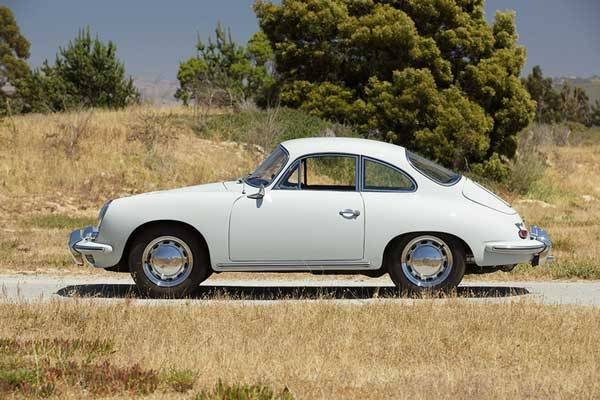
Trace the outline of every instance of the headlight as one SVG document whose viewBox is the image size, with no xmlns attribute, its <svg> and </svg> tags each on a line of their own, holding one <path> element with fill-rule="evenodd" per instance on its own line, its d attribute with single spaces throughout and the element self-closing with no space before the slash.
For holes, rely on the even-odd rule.
<svg viewBox="0 0 600 400">
<path fill-rule="evenodd" d="M 99 229 L 105 215 L 112 200 L 108 200 L 108 201 L 104 203 L 99 212 L 98 218 L 98 222 L 97 225 Z"/>
</svg>

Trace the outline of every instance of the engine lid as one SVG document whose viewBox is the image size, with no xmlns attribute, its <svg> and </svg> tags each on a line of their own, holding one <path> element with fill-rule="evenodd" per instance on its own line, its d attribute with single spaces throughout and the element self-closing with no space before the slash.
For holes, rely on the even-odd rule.
<svg viewBox="0 0 600 400">
<path fill-rule="evenodd" d="M 468 178 L 465 178 L 462 190 L 463 196 L 469 200 L 500 212 L 510 215 L 516 214 L 516 211 L 505 201 L 498 196 L 482 186 Z"/>
</svg>

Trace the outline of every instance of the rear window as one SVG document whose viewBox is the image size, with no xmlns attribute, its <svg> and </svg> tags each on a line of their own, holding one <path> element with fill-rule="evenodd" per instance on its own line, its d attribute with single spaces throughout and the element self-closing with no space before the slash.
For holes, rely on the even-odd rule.
<svg viewBox="0 0 600 400">
<path fill-rule="evenodd" d="M 461 175 L 446 168 L 434 162 L 409 151 L 406 151 L 407 157 L 412 166 L 418 171 L 430 179 L 442 185 L 452 185 L 459 181 L 461 177 Z"/>
</svg>

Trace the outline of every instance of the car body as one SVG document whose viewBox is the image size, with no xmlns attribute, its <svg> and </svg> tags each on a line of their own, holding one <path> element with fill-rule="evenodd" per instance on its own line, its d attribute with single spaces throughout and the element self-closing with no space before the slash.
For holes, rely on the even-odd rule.
<svg viewBox="0 0 600 400">
<path fill-rule="evenodd" d="M 528 232 L 521 217 L 508 203 L 468 178 L 454 173 L 399 146 L 372 140 L 349 138 L 306 138 L 282 142 L 254 173 L 243 179 L 148 193 L 111 200 L 101 209 L 98 227 L 88 227 L 72 232 L 68 246 L 78 265 L 86 262 L 94 267 L 131 272 L 133 263 L 138 265 L 137 284 L 145 275 L 156 278 L 146 286 L 150 294 L 168 294 L 177 296 L 189 293 L 190 288 L 180 291 L 172 283 L 174 274 L 197 267 L 184 254 L 203 254 L 202 279 L 214 272 L 237 271 L 302 271 L 326 273 L 353 272 L 376 276 L 395 269 L 396 283 L 410 290 L 455 287 L 466 272 L 483 272 L 509 268 L 520 263 L 541 264 L 550 260 L 551 243 L 546 232 L 535 226 Z M 151 233 L 139 247 L 144 260 L 131 260 L 132 246 L 150 229 L 156 237 L 177 237 L 172 231 L 186 230 L 187 241 L 174 242 L 164 241 L 147 248 L 153 237 Z M 449 281 L 443 264 L 462 263 L 456 276 Z M 183 248 L 195 242 L 200 250 Z M 401 279 L 403 274 L 415 279 Z"/>
</svg>

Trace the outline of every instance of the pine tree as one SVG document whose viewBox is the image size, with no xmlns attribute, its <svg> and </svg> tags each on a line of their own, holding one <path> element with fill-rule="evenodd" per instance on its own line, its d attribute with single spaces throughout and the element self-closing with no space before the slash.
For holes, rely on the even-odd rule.
<svg viewBox="0 0 600 400">
<path fill-rule="evenodd" d="M 512 157 L 516 150 L 516 134 L 533 120 L 535 104 L 519 78 L 525 59 L 525 49 L 518 44 L 514 12 L 499 12 L 490 26 L 484 16 L 484 0 L 411 0 L 399 1 L 377 0 L 346 1 L 330 0 L 283 0 L 279 3 L 258 0 L 254 5 L 261 27 L 273 47 L 282 104 L 303 109 L 315 115 L 355 125 L 376 137 L 410 147 L 449 166 L 463 168 L 469 163 L 480 163 L 495 154 Z"/>
<path fill-rule="evenodd" d="M 29 67 L 26 61 L 29 57 L 29 53 L 30 45 L 26 38 L 22 35 L 12 12 L 7 6 L 0 6 L 0 115 L 4 114 L 9 111 L 8 107 L 14 108 L 19 106 L 19 94 L 17 88 L 19 81 L 27 78 L 30 73 Z M 17 104 L 9 105 L 10 98 L 16 100 Z"/>
</svg>

